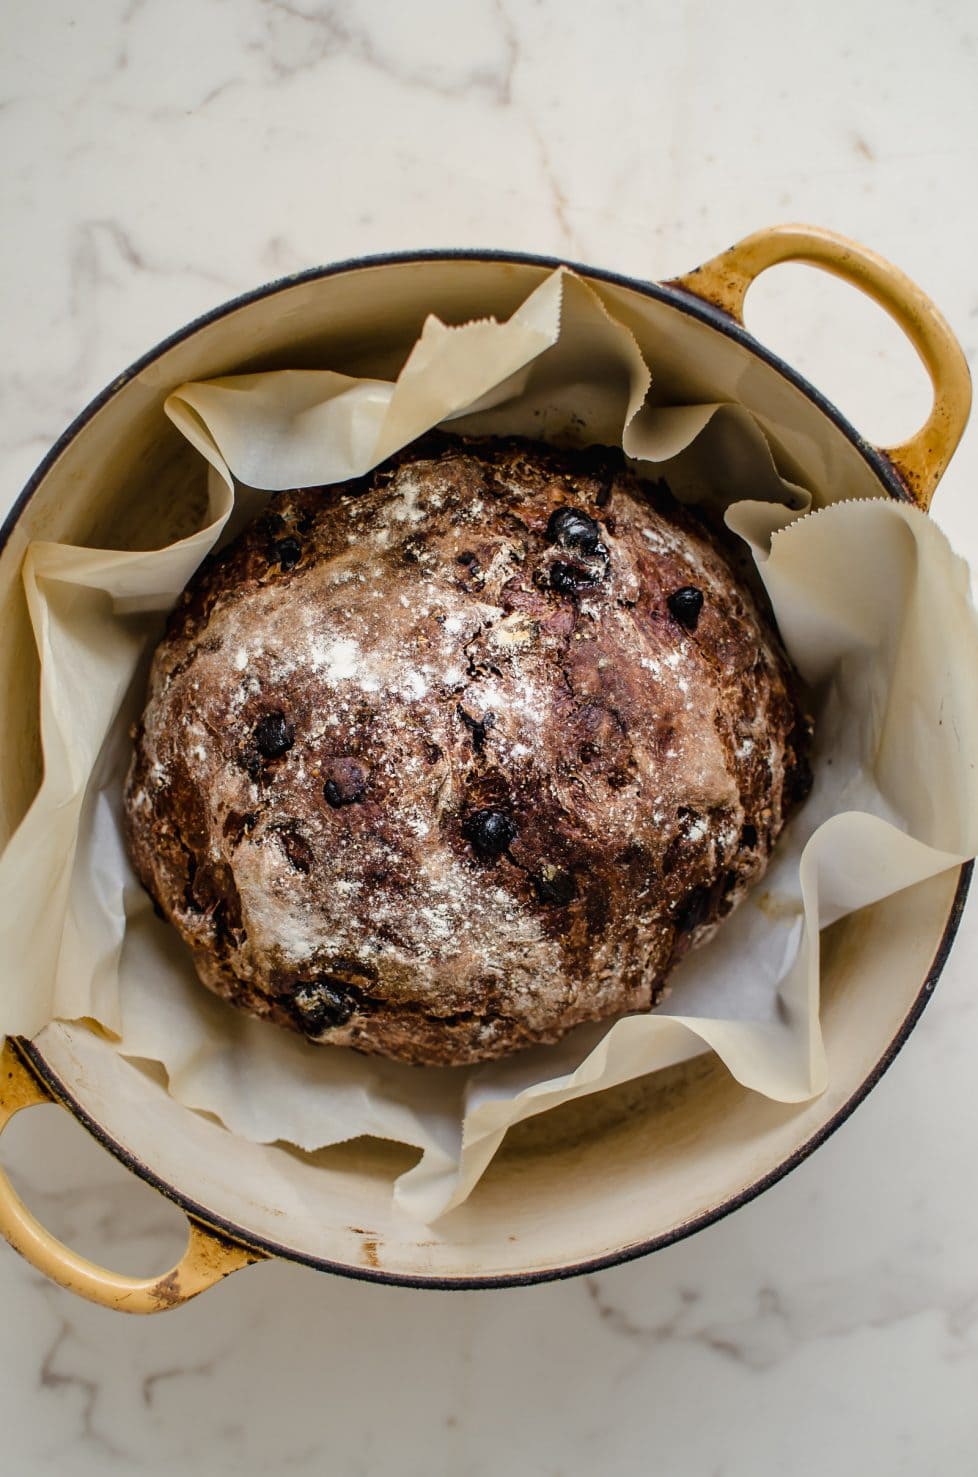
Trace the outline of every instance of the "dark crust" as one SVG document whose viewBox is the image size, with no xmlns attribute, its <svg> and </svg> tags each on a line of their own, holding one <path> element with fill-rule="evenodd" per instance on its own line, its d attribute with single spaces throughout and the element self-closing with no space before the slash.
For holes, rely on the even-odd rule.
<svg viewBox="0 0 978 1477">
<path fill-rule="evenodd" d="M 200 570 L 173 613 L 155 658 L 125 795 L 130 855 L 149 894 L 190 944 L 201 980 L 235 1005 L 310 1036 L 419 1063 L 464 1064 L 558 1038 L 577 1023 L 650 1008 L 675 962 L 709 935 L 762 873 L 784 822 L 808 792 L 810 728 L 772 622 L 707 526 L 659 486 L 638 481 L 615 450 L 560 451 L 511 438 L 477 442 L 427 436 L 359 482 L 272 496 L 265 514 Z M 691 586 L 705 595 L 693 630 L 671 613 L 668 596 Z M 480 823 L 480 812 L 506 816 L 514 829 Z M 552 518 L 560 507 L 578 510 L 586 522 Z M 267 754 L 270 714 L 280 753 Z"/>
</svg>

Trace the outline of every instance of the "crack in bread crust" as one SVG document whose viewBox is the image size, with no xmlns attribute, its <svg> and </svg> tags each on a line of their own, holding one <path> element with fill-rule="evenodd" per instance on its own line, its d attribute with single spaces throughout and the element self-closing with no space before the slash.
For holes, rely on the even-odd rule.
<svg viewBox="0 0 978 1477">
<path fill-rule="evenodd" d="M 358 482 L 273 495 L 264 514 L 199 571 L 176 607 L 153 660 L 145 711 L 136 731 L 125 797 L 129 854 L 157 906 L 189 943 L 201 981 L 242 1009 L 315 1038 L 418 1063 L 465 1064 L 559 1037 L 576 1024 L 651 1007 L 674 963 L 711 933 L 762 872 L 786 819 L 807 792 L 810 727 L 769 613 L 733 569 L 719 536 L 659 485 L 640 482 L 616 450 L 561 451 L 512 438 L 481 441 L 431 435 Z M 678 619 L 667 600 L 689 586 L 704 599 L 687 598 Z"/>
</svg>

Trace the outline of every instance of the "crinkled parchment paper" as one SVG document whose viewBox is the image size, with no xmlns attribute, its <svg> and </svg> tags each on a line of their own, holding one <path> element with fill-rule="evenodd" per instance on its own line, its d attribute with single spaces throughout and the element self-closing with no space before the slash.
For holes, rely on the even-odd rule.
<svg viewBox="0 0 978 1477">
<path fill-rule="evenodd" d="M 24 583 L 40 655 L 44 780 L 31 809 L 0 860 L 0 936 L 6 968 L 0 991 L 0 1029 L 32 1036 L 53 1018 L 95 1020 L 129 1057 L 163 1063 L 173 1095 L 257 1141 L 285 1140 L 309 1150 L 367 1133 L 404 1142 L 424 1151 L 394 1191 L 408 1213 L 430 1221 L 467 1197 L 511 1124 L 545 1109 L 713 1048 L 740 1082 L 781 1101 L 801 1101 L 823 1090 L 826 1070 L 819 1027 L 819 928 L 860 907 L 958 864 L 978 849 L 978 631 L 965 568 L 923 513 L 883 499 L 845 502 L 846 488 L 819 489 L 831 506 L 808 516 L 809 494 L 781 478 L 762 430 L 746 411 L 734 405 L 647 406 L 650 373 L 633 339 L 580 279 L 560 270 L 544 281 L 504 325 L 488 320 L 451 328 L 430 317 L 396 382 L 354 379 L 329 371 L 268 373 L 182 386 L 167 402 L 166 412 L 211 465 L 208 525 L 166 550 L 132 553 L 34 543 L 24 559 Z M 578 1029 L 558 1044 L 471 1069 L 418 1069 L 306 1041 L 238 1014 L 201 988 L 177 933 L 156 918 L 131 871 L 120 840 L 119 797 L 128 757 L 127 723 L 141 706 L 146 659 L 165 613 L 206 552 L 255 510 L 263 491 L 333 482 L 361 474 L 428 429 L 447 420 L 458 431 L 619 444 L 652 476 L 670 476 L 681 493 L 719 499 L 731 527 L 752 545 L 788 650 L 817 697 L 816 783 L 811 799 L 780 841 L 768 875 L 708 945 L 682 963 L 666 1004 L 656 1012 Z M 688 472 L 709 464 L 709 488 Z"/>
</svg>

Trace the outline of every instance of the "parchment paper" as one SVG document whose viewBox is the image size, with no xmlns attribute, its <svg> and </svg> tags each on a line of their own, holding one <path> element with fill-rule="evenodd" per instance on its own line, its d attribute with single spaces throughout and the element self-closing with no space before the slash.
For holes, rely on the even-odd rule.
<svg viewBox="0 0 978 1477">
<path fill-rule="evenodd" d="M 45 771 L 40 792 L 0 860 L 0 944 L 7 967 L 0 991 L 0 1029 L 32 1036 L 52 1019 L 96 1021 L 129 1057 L 163 1064 L 172 1094 L 252 1140 L 286 1140 L 307 1151 L 367 1133 L 418 1146 L 423 1157 L 395 1186 L 396 1198 L 411 1215 L 430 1221 L 465 1199 L 513 1122 L 712 1048 L 741 1083 L 781 1101 L 801 1101 L 823 1090 L 826 1071 L 818 1020 L 818 928 L 861 906 L 958 864 L 978 849 L 978 629 L 965 567 L 924 514 L 886 500 L 844 502 L 846 488 L 819 489 L 835 505 L 806 516 L 810 494 L 781 477 L 762 429 L 736 405 L 649 406 L 650 373 L 632 337 L 585 284 L 564 269 L 551 275 L 504 325 L 488 320 L 451 328 L 430 317 L 396 382 L 358 380 L 326 370 L 261 374 L 182 386 L 165 410 L 211 465 L 208 523 L 166 550 L 132 553 L 34 543 L 24 559 L 24 584 L 41 659 L 41 716 Z M 126 728 L 142 703 L 146 660 L 166 611 L 207 551 L 255 511 L 263 491 L 328 483 L 361 474 L 433 425 L 473 433 L 515 432 L 558 441 L 619 443 L 649 476 L 667 475 L 680 496 L 719 502 L 731 527 L 752 546 L 789 652 L 817 697 L 815 789 L 780 842 L 766 877 L 707 946 L 683 961 L 666 1004 L 655 1013 L 577 1029 L 559 1044 L 472 1069 L 417 1069 L 304 1040 L 238 1014 L 201 988 L 177 933 L 155 917 L 128 864 L 121 841 L 119 804 L 129 749 Z"/>
</svg>

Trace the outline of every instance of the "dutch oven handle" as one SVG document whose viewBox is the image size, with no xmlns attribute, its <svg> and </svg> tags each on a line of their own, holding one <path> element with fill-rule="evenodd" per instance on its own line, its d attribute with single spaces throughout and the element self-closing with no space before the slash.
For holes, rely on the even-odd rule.
<svg viewBox="0 0 978 1477">
<path fill-rule="evenodd" d="M 136 1314 L 158 1313 L 178 1307 L 238 1269 L 263 1259 L 261 1254 L 236 1243 L 189 1216 L 189 1244 L 177 1264 L 162 1276 L 142 1279 L 111 1273 L 68 1249 L 35 1219 L 17 1194 L 5 1173 L 0 1169 L 0 1230 L 9 1242 L 33 1267 L 66 1289 L 104 1307 Z M 0 1133 L 14 1115 L 25 1107 L 57 1101 L 31 1071 L 8 1037 L 0 1054 Z"/>
<path fill-rule="evenodd" d="M 927 296 L 900 270 L 864 246 L 822 228 L 800 225 L 780 225 L 754 233 L 689 273 L 666 284 L 696 296 L 714 305 L 743 326 L 743 305 L 748 289 L 761 273 L 774 265 L 793 261 L 811 263 L 856 286 L 880 304 L 906 333 L 928 372 L 934 389 L 934 402 L 928 419 L 916 434 L 898 446 L 881 449 L 905 483 L 915 502 L 925 510 L 966 426 L 971 402 L 971 383 L 965 356 L 950 327 Z"/>
</svg>

